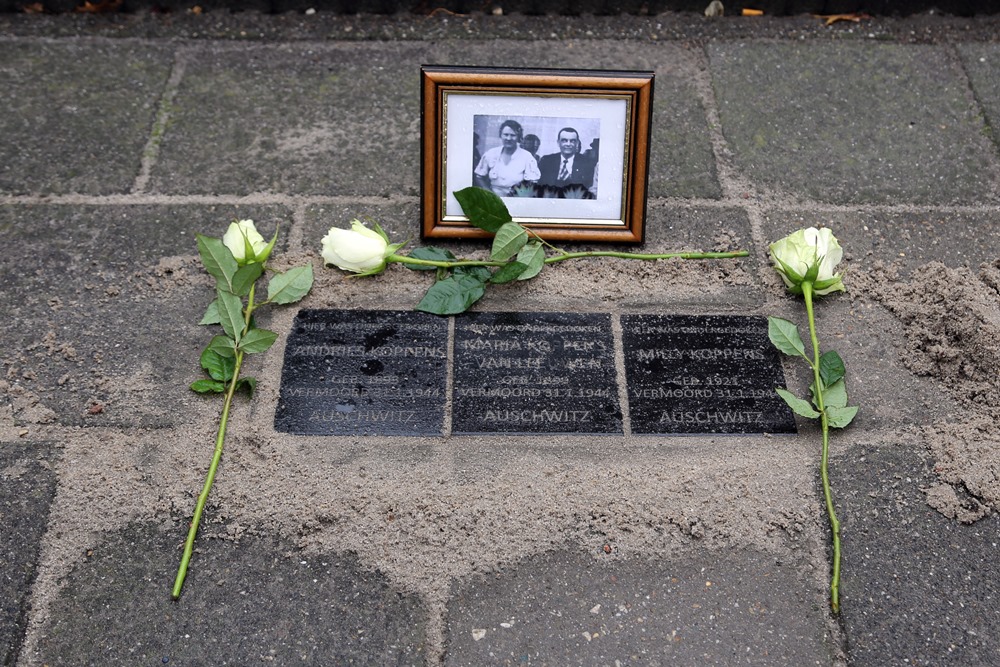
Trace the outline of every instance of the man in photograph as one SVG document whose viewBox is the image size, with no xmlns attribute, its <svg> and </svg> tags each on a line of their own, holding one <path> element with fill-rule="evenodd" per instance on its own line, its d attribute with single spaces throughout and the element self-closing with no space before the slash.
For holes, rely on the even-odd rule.
<svg viewBox="0 0 1000 667">
<path fill-rule="evenodd" d="M 538 185 L 560 188 L 576 185 L 588 190 L 592 187 L 596 162 L 580 153 L 581 143 L 578 132 L 574 128 L 566 127 L 559 131 L 557 138 L 560 152 L 543 156 L 539 159 L 538 164 L 541 175 Z"/>
<path fill-rule="evenodd" d="M 541 142 L 538 136 L 534 134 L 527 134 L 524 138 L 520 146 L 530 153 L 537 163 L 539 159 L 538 152 Z"/>
</svg>

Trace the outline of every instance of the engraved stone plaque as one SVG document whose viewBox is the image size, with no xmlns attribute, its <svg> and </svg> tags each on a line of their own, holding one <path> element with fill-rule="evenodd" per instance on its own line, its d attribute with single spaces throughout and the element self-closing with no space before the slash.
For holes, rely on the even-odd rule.
<svg viewBox="0 0 1000 667">
<path fill-rule="evenodd" d="M 527 313 L 469 313 L 455 319 L 452 420 L 452 432 L 458 434 L 489 433 L 622 433 L 622 416 L 618 395 L 610 314 Z"/>
<path fill-rule="evenodd" d="M 794 414 L 774 390 L 785 385 L 779 354 L 768 339 L 766 318 L 746 316 L 694 316 L 622 315 L 621 319 L 626 378 L 632 431 L 639 434 L 706 433 L 795 433 Z"/>
<path fill-rule="evenodd" d="M 408 311 L 301 310 L 296 318 L 286 346 L 275 430 L 296 434 L 330 434 L 440 435 L 443 429 L 446 397 L 448 323 L 446 319 L 423 313 Z"/>
</svg>

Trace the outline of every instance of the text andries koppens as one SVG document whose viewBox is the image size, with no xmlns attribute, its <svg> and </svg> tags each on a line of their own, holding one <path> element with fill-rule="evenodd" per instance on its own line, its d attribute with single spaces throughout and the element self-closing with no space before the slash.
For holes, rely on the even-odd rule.
<svg viewBox="0 0 1000 667">
<path fill-rule="evenodd" d="M 304 310 L 297 316 L 286 347 L 281 390 L 274 426 L 280 431 L 301 434 L 393 434 L 440 435 L 444 426 L 444 410 L 447 397 L 448 323 L 437 317 L 408 311 Z"/>
<path fill-rule="evenodd" d="M 291 355 L 296 356 L 347 357 L 385 357 L 446 359 L 447 354 L 444 346 L 419 346 L 385 345 L 369 349 L 362 345 L 314 344 L 310 345 L 296 345 L 291 348 Z"/>
</svg>

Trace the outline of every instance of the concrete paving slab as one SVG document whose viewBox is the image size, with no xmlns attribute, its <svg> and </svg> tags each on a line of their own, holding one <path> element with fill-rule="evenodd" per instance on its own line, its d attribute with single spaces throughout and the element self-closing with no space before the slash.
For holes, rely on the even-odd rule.
<svg viewBox="0 0 1000 667">
<path fill-rule="evenodd" d="M 825 628 L 821 592 L 816 590 L 811 576 L 796 566 L 761 553 L 735 550 L 723 554 L 693 550 L 663 562 L 612 560 L 602 562 L 586 554 L 567 552 L 532 557 L 494 575 L 458 582 L 448 603 L 446 665 L 458 666 L 535 664 L 540 665 L 649 665 L 672 664 L 725 665 L 830 665 L 835 648 Z"/>
<path fill-rule="evenodd" d="M 765 214 L 764 237 L 775 240 L 805 226 L 817 225 L 831 228 L 844 249 L 845 262 L 841 266 L 847 291 L 817 300 L 816 319 L 824 349 L 837 349 L 848 367 L 847 381 L 851 404 L 864 405 L 855 421 L 855 427 L 867 429 L 927 425 L 959 410 L 955 400 L 931 379 L 914 375 L 903 368 L 907 348 L 903 324 L 874 298 L 870 290 L 881 287 L 869 274 L 878 268 L 897 268 L 904 277 L 922 269 L 932 260 L 956 267 L 965 265 L 977 270 L 981 262 L 992 261 L 1000 252 L 1000 241 L 992 231 L 992 216 L 986 213 L 926 210 L 895 212 L 865 210 L 848 213 L 840 211 L 770 211 Z M 797 395 L 804 396 L 811 381 L 807 366 L 786 359 L 786 374 Z M 808 327 L 800 298 L 788 297 L 774 314 L 795 321 L 804 337 Z M 773 294 L 784 290 L 775 272 L 768 273 L 767 281 Z M 887 278 L 882 288 L 892 289 Z"/>
<path fill-rule="evenodd" d="M 970 526 L 948 519 L 927 506 L 923 491 L 938 481 L 924 450 L 914 443 L 890 443 L 857 445 L 831 461 L 831 478 L 842 524 L 843 561 L 842 590 L 842 620 L 848 639 L 848 656 L 851 667 L 873 667 L 887 665 L 949 665 L 975 667 L 996 666 L 1000 650 L 1000 547 L 1000 518 L 993 514 Z"/>
<path fill-rule="evenodd" d="M 933 420 L 943 418 L 957 409 L 955 400 L 930 379 L 917 376 L 902 369 L 901 355 L 905 349 L 904 330 L 900 322 L 881 306 L 845 295 L 838 295 L 820 299 L 815 308 L 815 316 L 822 351 L 835 349 L 843 358 L 847 371 L 846 380 L 850 404 L 863 406 L 851 426 L 856 429 L 907 428 L 917 425 L 929 425 Z M 796 395 L 805 398 L 812 380 L 811 369 L 801 360 L 784 357 L 784 367 L 789 389 Z M 787 310 L 768 313 L 797 322 L 802 339 L 808 342 L 808 324 L 801 298 L 788 297 Z M 801 432 L 812 431 L 816 428 L 815 420 L 800 420 Z"/>
<path fill-rule="evenodd" d="M 669 202 L 652 200 L 648 203 L 646 242 L 638 252 L 667 253 L 682 250 L 701 251 L 746 250 L 751 254 L 745 258 L 705 262 L 680 262 L 688 276 L 671 286 L 665 285 L 659 289 L 643 289 L 639 285 L 624 301 L 628 308 L 648 312 L 651 307 L 661 308 L 672 307 L 682 310 L 698 304 L 713 312 L 742 311 L 762 304 L 763 296 L 757 276 L 759 265 L 749 219 L 745 211 L 735 207 L 707 207 L 692 205 L 675 205 Z M 652 275 L 664 271 L 666 265 L 659 263 L 640 265 Z M 679 289 L 680 285 L 689 280 L 692 290 Z"/>
<path fill-rule="evenodd" d="M 648 191 L 650 197 L 666 197 L 720 199 L 722 195 L 715 161 L 708 135 L 708 126 L 704 110 L 687 74 L 674 71 L 662 75 L 658 69 L 655 84 L 655 95 L 650 148 Z"/>
<path fill-rule="evenodd" d="M 440 43 L 434 51 L 438 64 L 495 67 L 538 67 L 541 62 L 550 67 L 655 71 L 654 106 L 650 145 L 649 192 L 651 197 L 721 198 L 721 188 L 718 181 L 706 115 L 697 84 L 702 76 L 702 51 L 677 44 L 653 45 L 624 41 L 542 39 L 538 41 L 493 40 L 473 43 L 452 41 Z"/>
<path fill-rule="evenodd" d="M 971 83 L 977 102 L 983 107 L 989 127 L 989 133 L 995 144 L 1000 145 L 1000 47 L 996 44 L 959 44 L 957 48 Z"/>
<path fill-rule="evenodd" d="M 908 203 L 963 204 L 997 201 L 1000 166 L 994 148 L 988 141 L 980 111 L 968 95 L 968 85 L 954 52 L 944 46 L 884 45 L 844 41 L 788 43 L 718 43 L 707 46 L 723 131 L 739 168 L 747 179 L 776 194 L 842 204 L 889 204 Z"/>
<path fill-rule="evenodd" d="M 291 222 L 291 213 L 282 207 L 240 206 L 184 206 L 0 205 L 0 242 L 17 261 L 0 266 L 0 280 L 13 298 L 0 301 L 0 314 L 7 323 L 4 361 L 17 423 L 48 422 L 76 425 L 168 426 L 183 417 L 171 407 L 194 397 L 186 386 L 199 377 L 198 356 L 212 334 L 198 323 L 212 297 L 212 283 L 197 258 L 195 232 L 221 236 L 234 216 L 256 218 L 264 235 L 272 234 L 276 224 Z"/>
<path fill-rule="evenodd" d="M 9 665 L 15 664 L 26 629 L 29 611 L 29 595 L 38 565 L 41 540 L 46 531 L 49 510 L 56 488 L 56 449 L 49 443 L 19 441 L 0 443 L 0 547 L 0 644 L 0 664 Z"/>
<path fill-rule="evenodd" d="M 427 46 L 420 43 L 370 43 L 345 45 L 205 46 L 182 52 L 184 75 L 173 100 L 169 123 L 151 181 L 153 191 L 171 193 L 247 194 L 254 192 L 339 195 L 417 194 L 419 185 L 419 64 L 426 58 Z"/>
<path fill-rule="evenodd" d="M 380 573 L 363 570 L 351 555 L 304 556 L 291 545 L 267 536 L 242 539 L 239 544 L 220 540 L 200 540 L 180 601 L 173 602 L 170 592 L 180 555 L 176 530 L 164 531 L 154 524 L 137 524 L 104 536 L 81 556 L 56 599 L 51 602 L 48 620 L 33 660 L 50 665 L 97 665 L 180 664 L 245 665 L 253 663 L 423 665 L 426 613 L 420 600 L 394 592 Z"/>
<path fill-rule="evenodd" d="M 958 17 L 935 11 L 905 17 L 882 17 L 859 24 L 840 22 L 831 28 L 807 13 L 783 17 L 767 15 L 743 21 L 731 11 L 725 20 L 706 19 L 701 3 L 689 7 L 693 11 L 635 15 L 594 15 L 570 16 L 518 14 L 505 11 L 503 16 L 475 10 L 462 14 L 441 11 L 431 14 L 398 13 L 390 15 L 368 13 L 344 14 L 328 11 L 263 14 L 256 11 L 220 11 L 204 5 L 202 13 L 190 11 L 116 13 L 112 15 L 74 14 L 52 15 L 0 13 L 0 29 L 9 34 L 28 37 L 63 37 L 102 36 L 119 38 L 221 40 L 244 42 L 249 39 L 264 41 L 370 41 L 375 40 L 432 41 L 504 38 L 526 41 L 549 39 L 605 39 L 663 43 L 667 42 L 704 43 L 712 41 L 787 39 L 851 39 L 859 37 L 901 43 L 932 43 L 993 40 L 1000 26 L 1000 16 Z"/>
<path fill-rule="evenodd" d="M 141 160 L 172 64 L 172 49 L 160 45 L 101 42 L 0 41 L 0 192 L 14 194 L 39 193 L 70 193 L 107 194 L 129 192 L 139 172 Z"/>
</svg>

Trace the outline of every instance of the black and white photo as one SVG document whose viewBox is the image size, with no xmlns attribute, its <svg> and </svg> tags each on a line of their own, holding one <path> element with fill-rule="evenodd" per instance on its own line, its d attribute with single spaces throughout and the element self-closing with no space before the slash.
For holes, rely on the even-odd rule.
<svg viewBox="0 0 1000 667">
<path fill-rule="evenodd" d="M 524 116 L 509 118 L 504 116 L 476 115 L 474 119 L 474 141 L 481 137 L 488 137 L 483 146 L 489 149 L 475 162 L 473 184 L 491 190 L 500 197 L 537 197 L 548 198 L 593 199 L 597 198 L 598 148 L 600 137 L 600 120 L 591 118 L 579 118 Z"/>
<path fill-rule="evenodd" d="M 649 127 L 652 104 L 652 72 L 630 72 L 497 69 L 425 66 L 422 70 L 423 131 L 423 236 L 428 237 L 476 237 L 482 233 L 469 224 L 454 193 L 470 186 L 488 189 L 501 198 L 515 221 L 531 227 L 543 237 L 638 242 L 642 240 L 648 161 Z"/>
</svg>

